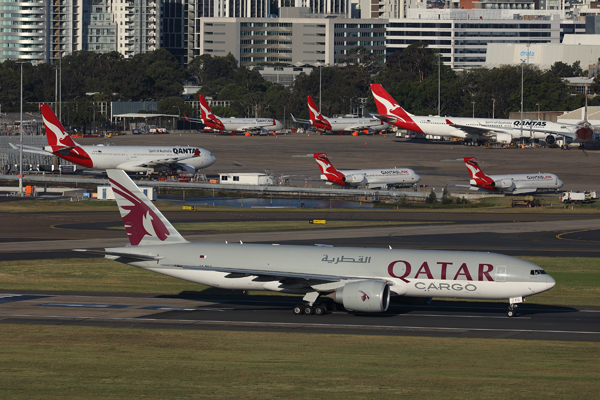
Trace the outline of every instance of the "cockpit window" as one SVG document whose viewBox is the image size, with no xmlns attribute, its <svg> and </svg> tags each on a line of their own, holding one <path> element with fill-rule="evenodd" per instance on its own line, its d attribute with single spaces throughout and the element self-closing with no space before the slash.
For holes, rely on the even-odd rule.
<svg viewBox="0 0 600 400">
<path fill-rule="evenodd" d="M 536 275 L 547 274 L 546 271 L 545 271 L 541 269 L 537 269 L 535 270 L 531 270 L 530 273 L 532 275 Z"/>
</svg>

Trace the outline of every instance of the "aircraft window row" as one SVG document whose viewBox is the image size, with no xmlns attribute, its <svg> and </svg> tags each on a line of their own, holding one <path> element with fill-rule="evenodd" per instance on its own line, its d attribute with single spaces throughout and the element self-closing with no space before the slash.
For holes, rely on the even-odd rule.
<svg viewBox="0 0 600 400">
<path fill-rule="evenodd" d="M 532 275 L 538 275 L 547 274 L 545 270 L 531 270 L 530 273 Z"/>
</svg>

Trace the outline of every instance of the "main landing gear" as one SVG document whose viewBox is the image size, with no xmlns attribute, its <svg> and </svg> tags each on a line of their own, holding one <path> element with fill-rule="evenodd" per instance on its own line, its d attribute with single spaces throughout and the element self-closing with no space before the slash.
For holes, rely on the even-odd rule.
<svg viewBox="0 0 600 400">
<path fill-rule="evenodd" d="M 303 299 L 304 303 L 295 305 L 292 312 L 296 315 L 303 315 L 301 314 L 310 315 L 323 315 L 327 313 L 336 309 L 336 305 L 335 302 L 328 300 L 315 304 L 319 296 L 319 292 L 310 292 L 305 295 Z"/>
</svg>

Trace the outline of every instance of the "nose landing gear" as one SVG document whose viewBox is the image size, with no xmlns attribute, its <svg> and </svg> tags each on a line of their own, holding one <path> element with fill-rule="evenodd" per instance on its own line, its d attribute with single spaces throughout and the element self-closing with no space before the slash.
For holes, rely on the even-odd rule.
<svg viewBox="0 0 600 400">
<path fill-rule="evenodd" d="M 515 298 L 510 298 L 509 301 L 509 305 L 507 315 L 509 317 L 516 317 L 517 315 L 516 308 L 518 307 L 518 303 L 523 303 L 525 298 L 521 297 L 517 297 Z"/>
</svg>

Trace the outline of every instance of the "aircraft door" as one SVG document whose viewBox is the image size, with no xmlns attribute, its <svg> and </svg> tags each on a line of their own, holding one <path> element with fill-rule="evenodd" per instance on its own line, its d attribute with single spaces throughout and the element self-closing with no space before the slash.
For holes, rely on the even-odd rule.
<svg viewBox="0 0 600 400">
<path fill-rule="evenodd" d="M 507 271 L 507 267 L 505 266 L 498 266 L 496 269 L 496 282 L 504 282 L 506 281 Z"/>
</svg>

